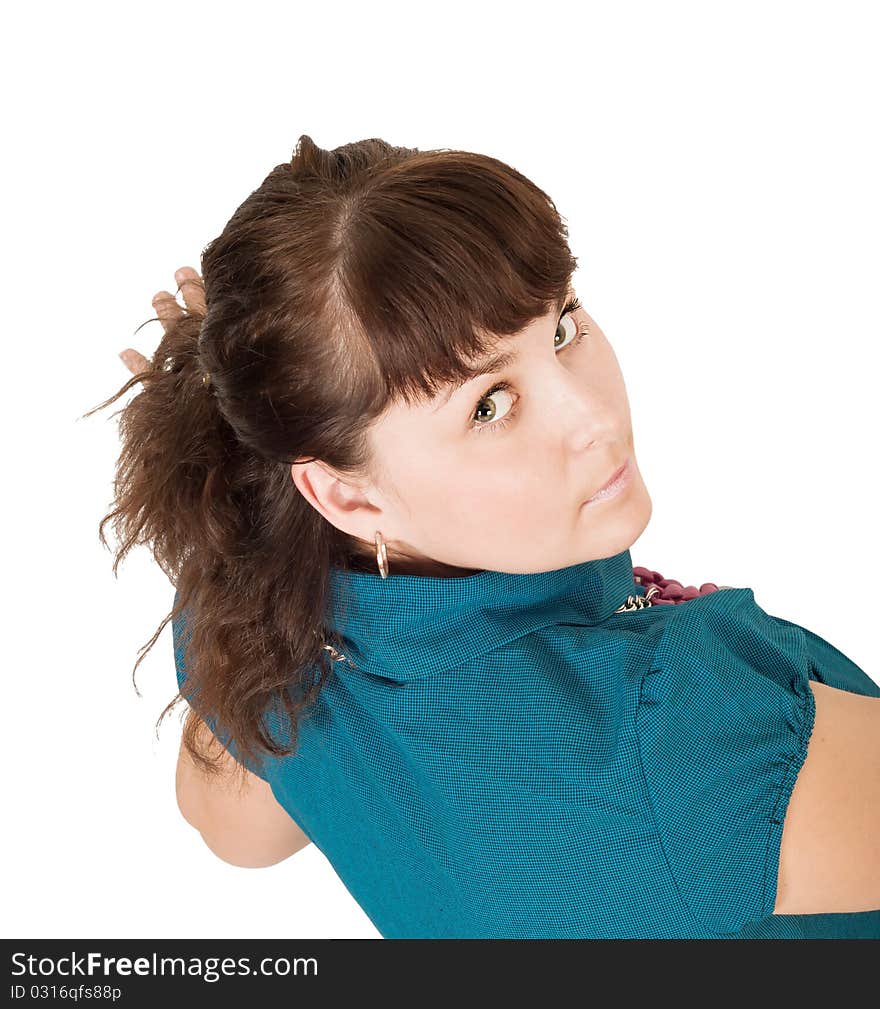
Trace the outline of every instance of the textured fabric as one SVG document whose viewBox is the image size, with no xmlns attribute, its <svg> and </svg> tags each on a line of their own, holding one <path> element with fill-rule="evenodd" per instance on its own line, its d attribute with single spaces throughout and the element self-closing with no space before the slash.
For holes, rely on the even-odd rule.
<svg viewBox="0 0 880 1009">
<path fill-rule="evenodd" d="M 880 909 L 852 914 L 773 915 L 783 819 L 811 735 L 815 710 L 809 679 L 877 698 L 880 688 L 862 669 L 817 634 L 762 610 L 750 588 L 725 588 L 673 605 L 616 611 L 630 595 L 642 596 L 628 552 L 537 575 L 485 571 L 460 579 L 333 571 L 331 621 L 347 648 L 301 727 L 297 752 L 283 759 L 268 758 L 263 773 L 277 799 L 328 859 L 351 894 L 385 938 L 880 938 Z M 179 684 L 186 696 L 182 621 L 173 625 Z M 278 710 L 265 716 L 274 737 L 290 741 Z"/>
</svg>

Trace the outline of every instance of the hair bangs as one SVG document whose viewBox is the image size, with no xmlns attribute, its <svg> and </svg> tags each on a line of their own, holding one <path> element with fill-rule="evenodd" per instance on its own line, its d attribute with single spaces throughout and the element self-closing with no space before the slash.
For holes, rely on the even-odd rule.
<svg viewBox="0 0 880 1009">
<path fill-rule="evenodd" d="M 415 404 L 431 400 L 449 385 L 458 386 L 480 373 L 480 364 L 508 336 L 515 335 L 540 316 L 563 306 L 577 262 L 567 244 L 567 230 L 549 197 L 518 172 L 494 159 L 455 151 L 422 153 L 374 173 L 367 188 L 352 198 L 344 213 L 343 242 L 345 246 L 340 285 L 349 321 L 357 319 L 355 343 L 360 361 L 368 347 L 373 380 L 381 377 L 382 391 L 374 388 L 370 397 Z"/>
</svg>

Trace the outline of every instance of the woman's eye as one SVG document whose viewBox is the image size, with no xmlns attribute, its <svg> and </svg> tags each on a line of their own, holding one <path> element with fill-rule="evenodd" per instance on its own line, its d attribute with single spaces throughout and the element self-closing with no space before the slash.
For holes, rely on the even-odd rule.
<svg viewBox="0 0 880 1009">
<path fill-rule="evenodd" d="M 474 430 L 482 434 L 482 429 L 496 430 L 504 427 L 514 412 L 510 407 L 506 412 L 500 411 L 496 404 L 496 398 L 513 400 L 508 383 L 499 383 L 483 396 L 474 415 Z"/>
<path fill-rule="evenodd" d="M 565 344 L 566 335 L 571 337 L 571 342 L 575 342 L 580 332 L 580 327 L 572 314 L 565 314 L 559 321 L 556 337 L 555 349 L 565 349 L 569 344 Z M 565 333 L 566 327 L 568 323 L 568 334 Z"/>
<path fill-rule="evenodd" d="M 586 326 L 581 327 L 573 314 L 583 306 L 577 297 L 572 297 L 565 305 L 557 327 L 557 338 L 559 333 L 559 328 L 568 323 L 571 328 L 570 332 L 573 338 L 569 343 L 564 343 L 564 335 L 561 342 L 554 343 L 556 348 L 566 350 L 575 346 L 581 342 L 588 331 Z"/>
</svg>

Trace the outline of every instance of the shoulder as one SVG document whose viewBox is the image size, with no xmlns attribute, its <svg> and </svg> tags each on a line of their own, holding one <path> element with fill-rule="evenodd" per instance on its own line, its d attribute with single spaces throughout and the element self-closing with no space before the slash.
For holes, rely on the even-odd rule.
<svg viewBox="0 0 880 1009">
<path fill-rule="evenodd" d="M 805 759 L 796 780 L 785 815 L 780 849 L 774 914 L 846 913 L 880 909 L 880 769 L 880 697 L 865 696 L 815 681 L 809 684 L 815 698 L 815 720 Z"/>
<path fill-rule="evenodd" d="M 213 733 L 210 726 L 191 710 L 188 716 L 196 722 L 196 735 L 212 755 L 219 758 L 218 773 L 209 778 L 193 763 L 185 749 L 181 747 L 176 778 L 178 805 L 184 818 L 199 831 L 210 850 L 223 860 L 240 867 L 266 867 L 285 859 L 310 843 L 310 839 L 280 803 L 270 782 L 254 773 L 238 762 L 234 756 Z"/>
<path fill-rule="evenodd" d="M 817 665 L 830 660 L 831 652 L 818 655 L 810 636 L 800 626 L 772 617 L 758 605 L 750 588 L 732 588 L 691 599 L 682 605 L 665 608 L 663 629 L 651 660 L 642 677 L 635 718 L 637 739 L 647 797 L 678 890 L 695 915 L 717 934 L 732 933 L 775 912 L 783 825 L 796 781 L 807 758 L 823 684 L 816 685 Z M 873 698 L 835 698 L 868 717 L 878 706 Z M 799 822 L 811 815 L 805 784 L 804 813 Z M 864 764 L 857 789 L 863 790 L 868 769 Z M 798 829 L 792 819 L 791 839 L 796 846 Z"/>
</svg>

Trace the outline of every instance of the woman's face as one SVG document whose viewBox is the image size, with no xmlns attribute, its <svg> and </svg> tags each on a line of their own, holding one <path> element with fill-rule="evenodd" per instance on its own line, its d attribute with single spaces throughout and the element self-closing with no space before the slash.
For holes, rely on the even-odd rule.
<svg viewBox="0 0 880 1009">
<path fill-rule="evenodd" d="M 380 530 L 387 546 L 390 572 L 451 576 L 487 569 L 513 573 L 541 572 L 612 555 L 630 547 L 647 525 L 653 508 L 636 461 L 628 398 L 616 356 L 604 333 L 582 307 L 561 317 L 552 312 L 503 342 L 499 351 L 512 353 L 512 361 L 416 407 L 394 405 L 370 429 L 370 441 L 378 464 L 376 482 L 354 485 L 337 479 L 321 465 L 312 463 L 291 468 L 298 487 L 328 520 L 364 543 L 364 554 L 375 556 L 375 531 Z M 586 503 L 629 458 L 629 483 L 615 496 Z"/>
</svg>

